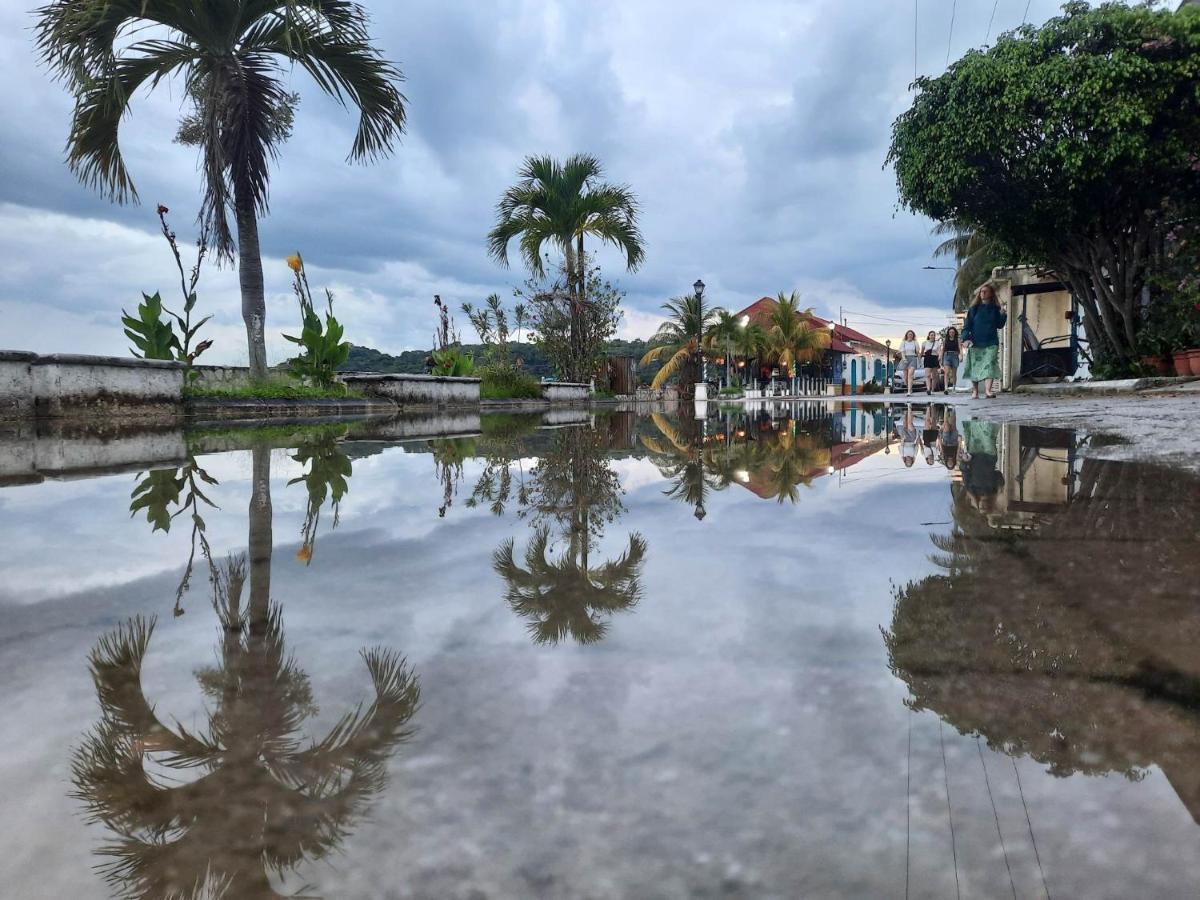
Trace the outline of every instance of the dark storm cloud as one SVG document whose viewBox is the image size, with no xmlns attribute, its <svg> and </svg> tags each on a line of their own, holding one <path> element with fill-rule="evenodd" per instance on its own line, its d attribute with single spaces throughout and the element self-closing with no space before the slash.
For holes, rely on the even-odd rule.
<svg viewBox="0 0 1200 900">
<path fill-rule="evenodd" d="M 509 289 L 525 277 L 518 266 L 506 271 L 486 257 L 485 241 L 497 200 L 527 154 L 591 152 L 603 159 L 609 179 L 632 185 L 642 201 L 648 260 L 641 272 L 625 275 L 618 255 L 602 251 L 601 262 L 627 288 L 627 328 L 649 334 L 661 302 L 703 276 L 716 302 L 738 307 L 762 294 L 799 287 L 825 313 L 843 302 L 874 308 L 945 308 L 946 278 L 920 269 L 929 259 L 928 223 L 896 212 L 893 176 L 882 168 L 891 120 L 906 105 L 913 58 L 912 8 L 893 2 L 759 0 L 734 7 L 714 2 L 591 3 L 430 1 L 370 5 L 377 44 L 405 70 L 410 130 L 392 157 L 368 166 L 345 165 L 356 119 L 296 72 L 291 81 L 303 97 L 294 132 L 272 179 L 271 214 L 261 223 L 270 294 L 287 299 L 287 272 L 277 261 L 300 248 L 359 316 L 360 341 L 393 350 L 428 342 L 428 296 L 436 290 L 458 301 Z M 0 10 L 0 90 L 7 127 L 0 134 L 0 211 L 0 305 L 36 325 L 39 305 L 70 315 L 37 340 L 19 335 L 5 345 L 96 343 L 119 350 L 120 334 L 106 325 L 139 284 L 160 280 L 162 249 L 144 241 L 155 233 L 154 203 L 167 202 L 182 236 L 199 201 L 195 151 L 170 143 L 181 102 L 177 83 L 137 97 L 121 133 L 126 157 L 144 203 L 119 208 L 76 181 L 62 162 L 71 103 L 34 58 L 28 10 Z M 925 74 L 942 69 L 952 0 L 921 0 L 917 67 Z M 990 10 L 959 4 L 952 48 L 955 55 L 983 39 Z M 208 299 L 233 338 L 238 323 L 235 287 L 228 271 L 215 276 Z M 992 34 L 1018 23 L 1024 4 L 1002 2 Z M 1055 3 L 1036 0 L 1030 18 L 1046 18 Z"/>
</svg>

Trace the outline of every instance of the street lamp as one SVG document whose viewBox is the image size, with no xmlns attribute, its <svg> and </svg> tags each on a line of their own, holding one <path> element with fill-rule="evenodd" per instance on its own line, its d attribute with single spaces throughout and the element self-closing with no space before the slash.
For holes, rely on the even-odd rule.
<svg viewBox="0 0 1200 900">
<path fill-rule="evenodd" d="M 886 348 L 884 393 L 888 395 L 892 394 L 892 376 L 891 367 L 892 363 L 891 350 L 891 340 L 887 338 L 885 342 Z"/>
<path fill-rule="evenodd" d="M 698 323 L 697 346 L 701 362 L 701 381 L 695 386 L 694 399 L 698 401 L 707 401 L 707 364 L 703 349 L 703 323 L 704 319 L 703 308 L 703 297 L 705 286 L 702 280 L 698 278 L 693 285 L 694 293 L 697 300 L 698 312 Z"/>
</svg>

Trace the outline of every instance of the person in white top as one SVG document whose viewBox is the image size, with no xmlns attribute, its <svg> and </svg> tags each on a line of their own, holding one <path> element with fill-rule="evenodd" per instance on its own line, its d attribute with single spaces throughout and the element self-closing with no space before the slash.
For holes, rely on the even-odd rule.
<svg viewBox="0 0 1200 900">
<path fill-rule="evenodd" d="M 924 368 L 926 393 L 931 395 L 934 391 L 938 373 L 941 367 L 941 341 L 937 332 L 932 330 L 927 333 L 927 339 L 921 345 L 922 364 Z"/>
<path fill-rule="evenodd" d="M 920 348 L 914 331 L 910 329 L 905 334 L 900 346 L 900 360 L 899 365 L 905 376 L 905 382 L 908 396 L 911 396 L 914 373 L 920 364 Z"/>
</svg>

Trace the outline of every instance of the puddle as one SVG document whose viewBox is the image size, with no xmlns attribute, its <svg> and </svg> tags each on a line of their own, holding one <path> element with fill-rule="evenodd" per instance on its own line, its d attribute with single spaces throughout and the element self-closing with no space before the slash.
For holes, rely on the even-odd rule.
<svg viewBox="0 0 1200 900">
<path fill-rule="evenodd" d="M 0 784 L 9 810 L 0 878 L 13 896 L 94 897 L 762 897 L 963 896 L 1184 897 L 1200 880 L 1200 480 L 1169 469 L 1084 457 L 1104 436 L 961 419 L 950 407 L 811 404 L 766 404 L 747 414 L 682 415 L 468 416 L 436 423 L 450 438 L 414 438 L 425 426 L 413 420 L 259 432 L 7 435 L 0 443 L 0 632 Z"/>
</svg>

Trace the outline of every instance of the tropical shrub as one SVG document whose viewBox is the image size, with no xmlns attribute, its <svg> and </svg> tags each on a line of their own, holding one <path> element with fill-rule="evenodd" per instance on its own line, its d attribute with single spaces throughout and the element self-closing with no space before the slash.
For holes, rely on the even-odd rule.
<svg viewBox="0 0 1200 900">
<path fill-rule="evenodd" d="M 137 306 L 137 319 L 131 316 L 122 308 L 122 321 L 125 335 L 133 342 L 134 347 L 131 351 L 135 357 L 151 360 L 175 360 L 181 349 L 181 345 L 170 321 L 164 318 L 164 309 L 160 295 L 157 291 L 153 296 L 143 293 L 143 302 Z"/>
<path fill-rule="evenodd" d="M 525 372 L 517 365 L 498 363 L 490 363 L 480 368 L 478 372 L 481 382 L 481 399 L 540 399 L 542 395 L 539 380 Z"/>
<path fill-rule="evenodd" d="M 443 349 L 433 351 L 430 358 L 430 368 L 431 374 L 439 376 L 469 377 L 475 374 L 474 358 L 463 351 L 459 346 L 449 346 Z"/>
<path fill-rule="evenodd" d="M 350 344 L 342 340 L 344 333 L 343 327 L 333 315 L 333 293 L 326 288 L 327 309 L 322 320 L 315 311 L 302 257 L 297 253 L 287 259 L 293 274 L 293 289 L 299 301 L 302 319 L 302 330 L 299 336 L 284 334 L 285 339 L 303 348 L 303 353 L 289 361 L 289 367 L 294 374 L 312 383 L 325 387 L 332 387 L 335 383 L 336 372 L 349 356 Z"/>
</svg>

